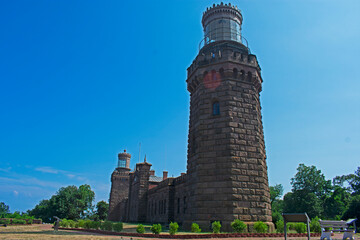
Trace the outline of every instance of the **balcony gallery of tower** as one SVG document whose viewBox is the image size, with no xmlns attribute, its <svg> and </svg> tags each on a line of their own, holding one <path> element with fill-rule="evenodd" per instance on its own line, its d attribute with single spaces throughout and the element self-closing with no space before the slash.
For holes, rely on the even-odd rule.
<svg viewBox="0 0 360 240">
<path fill-rule="evenodd" d="M 271 208 L 260 100 L 262 84 L 261 70 L 255 55 L 251 54 L 241 33 L 243 17 L 237 6 L 222 3 L 206 9 L 202 18 L 204 37 L 199 46 L 199 53 L 187 70 L 187 88 L 190 94 L 190 111 L 187 159 L 187 172 L 178 177 L 167 177 L 167 172 L 161 177 L 156 177 L 151 164 L 145 161 L 137 164 L 134 171 L 126 171 L 127 180 L 126 184 L 117 184 L 120 168 L 115 170 L 112 178 L 112 197 L 117 200 L 112 201 L 112 217 L 124 221 L 143 221 L 155 223 L 168 223 L 174 220 L 188 230 L 193 222 L 198 223 L 203 230 L 209 230 L 213 221 L 221 221 L 223 231 L 231 231 L 231 222 L 236 219 L 246 222 L 251 232 L 254 222 L 263 221 L 273 230 Z M 119 191 L 113 188 L 116 186 L 128 188 Z M 129 154 L 119 160 L 126 159 L 127 164 L 130 160 Z"/>
</svg>

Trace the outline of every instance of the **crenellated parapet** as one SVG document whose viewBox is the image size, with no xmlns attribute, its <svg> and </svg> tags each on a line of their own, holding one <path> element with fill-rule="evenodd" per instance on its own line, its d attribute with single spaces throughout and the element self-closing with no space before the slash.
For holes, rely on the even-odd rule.
<svg viewBox="0 0 360 240">
<path fill-rule="evenodd" d="M 238 8 L 238 7 L 231 4 L 232 3 L 226 4 L 225 5 L 222 1 L 220 4 L 213 4 L 212 7 L 208 7 L 204 13 L 203 11 L 202 23 L 204 27 L 207 23 L 208 22 L 212 20 L 212 18 L 218 18 L 224 14 L 227 16 L 231 15 L 234 19 L 238 19 L 240 25 L 241 23 L 242 25 L 242 16 L 241 12 Z"/>
<path fill-rule="evenodd" d="M 129 178 L 129 171 L 126 171 L 126 168 L 124 172 L 124 170 L 120 168 L 119 170 L 119 168 L 114 170 L 111 176 L 111 181 L 120 180 L 124 180 Z"/>
<path fill-rule="evenodd" d="M 204 79 L 210 74 L 210 79 L 214 76 L 222 78 L 231 78 L 240 82 L 249 83 L 253 83 L 260 93 L 262 89 L 262 84 L 261 69 L 258 63 L 256 56 L 252 54 L 249 54 L 243 51 L 239 51 L 233 47 L 221 50 L 213 51 L 204 51 L 200 52 L 188 69 L 187 87 L 189 92 L 192 93 L 199 85 L 204 83 Z"/>
</svg>

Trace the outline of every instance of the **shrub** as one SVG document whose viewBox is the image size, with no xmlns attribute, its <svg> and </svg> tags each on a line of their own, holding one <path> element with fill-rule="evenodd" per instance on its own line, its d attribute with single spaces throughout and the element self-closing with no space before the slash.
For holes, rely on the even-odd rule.
<svg viewBox="0 0 360 240">
<path fill-rule="evenodd" d="M 75 221 L 71 220 L 68 220 L 68 227 L 73 228 L 75 227 Z"/>
<path fill-rule="evenodd" d="M 100 228 L 101 223 L 98 221 L 91 221 L 90 228 L 92 229 L 96 229 L 96 230 Z"/>
<path fill-rule="evenodd" d="M 27 224 L 32 224 L 33 223 L 33 219 L 28 219 L 27 222 Z"/>
<path fill-rule="evenodd" d="M 150 229 L 154 234 L 158 234 L 162 231 L 162 227 L 161 224 L 153 224 L 151 228 Z"/>
<path fill-rule="evenodd" d="M 101 230 L 112 231 L 113 227 L 113 225 L 111 221 L 104 221 L 101 225 L 101 227 L 100 225 Z"/>
<path fill-rule="evenodd" d="M 317 217 L 316 217 L 312 219 L 310 223 L 310 228 L 311 232 L 319 233 L 321 232 L 321 228 L 319 220 L 321 220 Z"/>
<path fill-rule="evenodd" d="M 191 228 L 191 232 L 196 233 L 202 232 L 201 231 L 201 230 L 198 224 L 196 223 L 192 223 Z"/>
<path fill-rule="evenodd" d="M 295 225 L 295 229 L 297 233 L 305 233 L 306 231 L 306 224 L 304 223 L 296 223 Z"/>
<path fill-rule="evenodd" d="M 221 223 L 218 221 L 214 221 L 212 224 L 212 229 L 213 233 L 220 233 L 221 227 Z"/>
<path fill-rule="evenodd" d="M 235 232 L 239 233 L 244 232 L 244 231 L 247 227 L 247 225 L 243 222 L 238 219 L 235 219 L 231 224 L 231 226 L 234 231 Z"/>
<path fill-rule="evenodd" d="M 268 229 L 268 226 L 264 223 L 261 221 L 259 221 L 254 224 L 254 228 L 257 233 L 266 233 Z"/>
<path fill-rule="evenodd" d="M 4 224 L 9 225 L 10 224 L 10 220 L 8 219 L 2 219 L 1 221 L 0 219 L 0 224 Z"/>
<path fill-rule="evenodd" d="M 145 229 L 143 225 L 141 224 L 139 224 L 136 229 L 136 232 L 141 234 L 145 233 Z"/>
<path fill-rule="evenodd" d="M 178 230 L 179 226 L 177 222 L 171 222 L 169 226 L 169 231 L 170 235 L 175 235 Z"/>
<path fill-rule="evenodd" d="M 123 223 L 121 222 L 115 222 L 117 223 L 113 223 L 113 227 L 114 231 L 119 232 L 121 232 L 123 229 Z"/>
<path fill-rule="evenodd" d="M 84 228 L 85 224 L 85 220 L 81 219 L 79 220 L 78 220 L 77 224 L 77 228 Z"/>
<path fill-rule="evenodd" d="M 289 230 L 295 230 L 295 223 L 288 223 L 287 225 L 289 226 Z"/>
<path fill-rule="evenodd" d="M 272 222 L 275 224 L 277 221 L 282 220 L 283 220 L 283 218 L 280 212 L 276 211 L 272 211 Z"/>
<path fill-rule="evenodd" d="M 12 222 L 12 224 L 19 224 L 23 225 L 27 223 L 26 222 L 25 220 L 17 219 L 13 219 Z"/>
<path fill-rule="evenodd" d="M 59 224 L 60 224 L 60 228 L 61 227 L 67 228 L 68 226 L 68 220 L 66 219 L 62 219 Z"/>
<path fill-rule="evenodd" d="M 276 223 L 276 232 L 280 233 L 284 233 L 284 221 L 282 220 L 278 220 Z M 287 225 L 287 228 L 289 228 L 289 225 Z"/>
<path fill-rule="evenodd" d="M 90 220 L 85 220 L 84 224 L 84 228 L 87 229 L 91 229 L 92 221 Z"/>
</svg>

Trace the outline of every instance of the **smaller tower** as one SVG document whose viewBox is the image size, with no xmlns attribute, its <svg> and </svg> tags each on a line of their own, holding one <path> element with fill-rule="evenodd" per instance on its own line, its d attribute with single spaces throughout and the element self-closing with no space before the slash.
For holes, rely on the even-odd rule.
<svg viewBox="0 0 360 240">
<path fill-rule="evenodd" d="M 129 190 L 130 163 L 131 155 L 124 150 L 124 152 L 118 154 L 118 165 L 112 174 L 111 179 L 112 184 L 111 188 L 109 204 L 109 208 L 108 219 L 112 221 L 124 221 L 127 215 L 126 208 Z"/>
<path fill-rule="evenodd" d="M 146 161 L 146 155 L 143 163 L 136 163 L 136 167 L 135 171 L 130 174 L 129 198 L 128 204 L 129 214 L 128 212 L 129 219 L 127 220 L 134 222 L 146 222 L 147 204 L 147 195 L 149 187 L 149 181 L 151 164 Z"/>
</svg>

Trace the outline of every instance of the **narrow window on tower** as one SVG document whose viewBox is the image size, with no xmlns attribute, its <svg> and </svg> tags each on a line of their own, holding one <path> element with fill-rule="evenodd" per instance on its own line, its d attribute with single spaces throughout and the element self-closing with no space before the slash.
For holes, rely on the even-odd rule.
<svg viewBox="0 0 360 240">
<path fill-rule="evenodd" d="M 177 201 L 177 212 L 179 215 L 180 211 L 180 198 L 178 198 Z"/>
<path fill-rule="evenodd" d="M 213 103 L 212 113 L 215 117 L 215 115 L 220 115 L 220 106 L 218 101 L 217 101 Z"/>
</svg>

